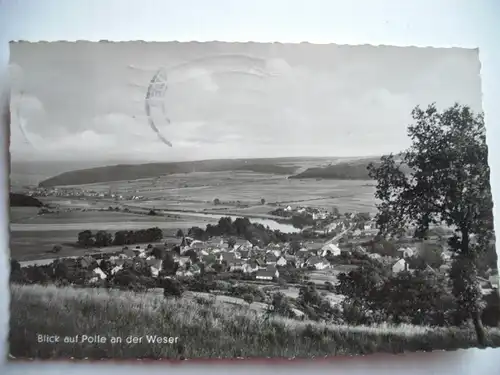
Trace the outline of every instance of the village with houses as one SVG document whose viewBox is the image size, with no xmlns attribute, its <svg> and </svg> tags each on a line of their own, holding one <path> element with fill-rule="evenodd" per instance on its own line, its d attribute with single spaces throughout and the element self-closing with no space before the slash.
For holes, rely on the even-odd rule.
<svg viewBox="0 0 500 375">
<path fill-rule="evenodd" d="M 51 283 L 84 287 L 118 288 L 144 292 L 164 289 L 165 296 L 177 296 L 201 293 L 208 295 L 233 298 L 232 303 L 248 303 L 261 307 L 262 312 L 273 307 L 273 295 L 277 292 L 287 296 L 295 317 L 303 317 L 307 312 L 297 303 L 306 287 L 320 292 L 331 309 L 341 309 L 344 297 L 338 287 L 340 279 L 367 264 L 383 268 L 393 278 L 399 274 L 425 271 L 437 275 L 447 275 L 451 267 L 452 255 L 446 245 L 447 232 L 438 228 L 424 241 L 414 240 L 409 229 L 407 234 L 391 240 L 379 238 L 374 216 L 366 213 L 341 214 L 337 212 L 314 208 L 286 206 L 278 209 L 283 216 L 306 216 L 314 222 L 295 234 L 283 234 L 244 219 L 221 218 L 217 225 L 207 225 L 206 230 L 194 226 L 185 233 L 179 228 L 175 237 L 165 237 L 159 228 L 135 231 L 119 231 L 113 235 L 104 231 L 95 232 L 87 231 L 81 232 L 77 242 L 88 255 L 59 258 L 44 263 L 28 262 L 13 265 L 11 278 L 14 282 L 29 283 Z M 488 295 L 498 284 L 498 273 L 486 268 L 479 279 L 483 294 Z M 88 248 L 100 247 L 100 251 L 89 253 Z"/>
</svg>

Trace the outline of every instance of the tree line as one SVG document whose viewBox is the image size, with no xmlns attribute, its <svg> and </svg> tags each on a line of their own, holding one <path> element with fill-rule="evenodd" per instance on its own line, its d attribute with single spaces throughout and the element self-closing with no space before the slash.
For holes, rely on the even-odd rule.
<svg viewBox="0 0 500 375">
<path fill-rule="evenodd" d="M 155 242 L 163 240 L 163 233 L 161 229 L 157 227 L 152 227 L 152 228 L 136 230 L 126 230 L 118 231 L 113 234 L 103 230 L 101 230 L 94 232 L 90 230 L 85 230 L 79 233 L 78 234 L 77 244 L 85 248 L 92 247 L 97 247 L 120 246 L 142 243 Z"/>
<path fill-rule="evenodd" d="M 252 243 L 252 245 L 263 246 L 273 243 L 279 243 L 290 242 L 296 240 L 301 240 L 305 238 L 312 238 L 318 236 L 312 233 L 308 234 L 304 233 L 284 233 L 278 230 L 272 230 L 261 224 L 253 223 L 247 218 L 237 218 L 233 221 L 231 217 L 222 217 L 216 225 L 208 224 L 205 229 L 198 227 L 193 227 L 188 230 L 188 236 L 201 241 L 205 241 L 212 237 L 223 236 L 231 236 L 243 238 Z"/>
</svg>

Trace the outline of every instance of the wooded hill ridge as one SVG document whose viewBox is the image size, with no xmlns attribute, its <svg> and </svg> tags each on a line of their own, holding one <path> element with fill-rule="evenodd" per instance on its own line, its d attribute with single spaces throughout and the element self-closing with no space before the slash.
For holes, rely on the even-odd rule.
<svg viewBox="0 0 500 375">
<path fill-rule="evenodd" d="M 39 187 L 47 187 L 71 185 L 78 185 L 116 181 L 133 180 L 158 177 L 164 175 L 199 172 L 245 171 L 268 174 L 287 175 L 292 179 L 333 179 L 356 180 L 369 180 L 367 165 L 372 162 L 377 164 L 381 157 L 371 157 L 354 160 L 344 161 L 340 160 L 333 164 L 326 166 L 310 167 L 295 175 L 303 161 L 311 159 L 301 158 L 239 159 L 209 160 L 181 162 L 137 164 L 123 164 L 70 171 L 54 176 L 39 183 Z M 318 158 L 318 164 L 320 163 L 322 158 Z"/>
<path fill-rule="evenodd" d="M 370 163 L 374 163 L 376 166 L 380 164 L 380 157 L 375 157 L 371 158 L 366 158 L 354 161 L 341 162 L 324 167 L 319 167 L 309 168 L 302 172 L 288 178 L 297 179 L 326 179 L 349 180 L 370 180 L 369 174 L 367 168 Z M 409 168 L 402 166 L 401 169 L 406 173 L 410 172 Z M 398 155 L 395 159 L 400 160 L 402 156 Z"/>
<path fill-rule="evenodd" d="M 197 172 L 249 171 L 251 172 L 287 175 L 293 174 L 298 167 L 289 165 L 285 166 L 279 165 L 280 159 L 229 159 L 225 160 L 211 160 L 180 162 L 137 164 L 124 164 L 85 169 L 66 172 L 47 179 L 39 183 L 39 187 L 48 187 L 70 185 L 77 185 L 108 182 L 114 181 L 133 180 L 157 177 L 164 175 Z"/>
</svg>

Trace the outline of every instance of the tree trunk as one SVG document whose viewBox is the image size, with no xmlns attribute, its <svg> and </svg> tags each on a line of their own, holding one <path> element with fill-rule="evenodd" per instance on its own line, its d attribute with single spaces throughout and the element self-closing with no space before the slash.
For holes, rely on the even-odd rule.
<svg viewBox="0 0 500 375">
<path fill-rule="evenodd" d="M 472 313 L 472 319 L 476 333 L 478 344 L 478 346 L 483 348 L 486 347 L 486 341 L 485 332 L 481 319 L 481 310 L 480 312 L 479 310 Z"/>
</svg>

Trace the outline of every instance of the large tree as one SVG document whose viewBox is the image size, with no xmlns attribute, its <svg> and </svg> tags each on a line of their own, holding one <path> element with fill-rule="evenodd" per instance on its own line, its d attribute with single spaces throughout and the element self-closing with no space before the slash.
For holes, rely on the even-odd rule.
<svg viewBox="0 0 500 375">
<path fill-rule="evenodd" d="M 455 252 L 455 264 L 460 270 L 451 273 L 454 293 L 459 305 L 473 321 L 480 347 L 485 345 L 485 335 L 481 320 L 481 293 L 476 279 L 477 271 L 476 264 L 478 257 L 493 237 L 492 199 L 489 180 L 490 173 L 487 161 L 487 147 L 483 115 L 475 113 L 467 106 L 457 104 L 440 112 L 434 103 L 423 109 L 417 106 L 412 112 L 413 124 L 408 127 L 408 133 L 412 145 L 401 154 L 381 157 L 381 163 L 371 164 L 368 168 L 370 177 L 377 181 L 375 197 L 379 199 L 377 221 L 382 234 L 399 234 L 409 225 L 416 226 L 415 237 L 424 239 L 430 227 L 434 225 L 446 225 L 455 231 L 448 241 L 451 250 Z"/>
</svg>

